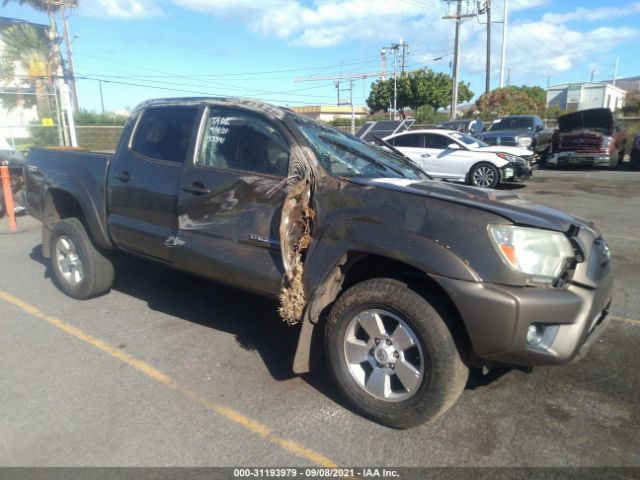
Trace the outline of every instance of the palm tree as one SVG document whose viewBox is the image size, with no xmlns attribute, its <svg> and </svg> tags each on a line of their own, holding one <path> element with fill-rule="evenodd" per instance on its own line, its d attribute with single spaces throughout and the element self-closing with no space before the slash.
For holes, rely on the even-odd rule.
<svg viewBox="0 0 640 480">
<path fill-rule="evenodd" d="M 51 111 L 52 106 L 49 98 L 51 73 L 49 66 L 49 40 L 45 31 L 28 24 L 17 24 L 6 28 L 1 35 L 4 47 L 0 54 L 0 80 L 5 84 L 24 85 L 33 86 L 36 94 L 35 99 L 40 114 Z M 33 105 L 33 98 L 23 98 L 19 95 L 4 95 L 1 100 L 5 108 L 11 108 L 17 106 L 19 102 L 29 105 Z"/>
</svg>

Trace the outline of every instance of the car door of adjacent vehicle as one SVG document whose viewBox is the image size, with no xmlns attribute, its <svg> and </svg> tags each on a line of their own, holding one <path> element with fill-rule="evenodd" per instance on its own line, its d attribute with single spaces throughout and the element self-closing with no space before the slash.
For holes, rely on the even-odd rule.
<svg viewBox="0 0 640 480">
<path fill-rule="evenodd" d="M 420 166 L 422 161 L 426 157 L 424 149 L 424 144 L 423 135 L 419 133 L 405 133 L 390 139 L 390 143 L 396 148 Z"/>
<path fill-rule="evenodd" d="M 465 150 L 461 147 L 458 149 L 452 149 L 447 146 L 457 143 L 446 135 L 435 133 L 427 133 L 424 135 L 425 147 L 424 151 L 429 154 L 426 160 L 424 169 L 431 175 L 437 178 L 452 179 L 459 179 L 464 177 L 463 166 L 465 162 L 464 154 Z"/>
<path fill-rule="evenodd" d="M 211 107 L 206 114 L 200 132 L 200 142 L 194 160 L 185 166 L 180 182 L 178 213 L 179 232 L 175 239 L 172 260 L 178 267 L 221 281 L 264 293 L 278 293 L 284 270 L 280 250 L 279 229 L 283 202 L 290 187 L 287 180 L 290 149 L 277 124 L 258 114 L 241 108 L 227 107 L 221 108 Z"/>
<path fill-rule="evenodd" d="M 107 184 L 108 206 L 108 219 L 111 236 L 119 248 L 138 252 L 167 261 L 170 255 L 171 248 L 166 241 L 177 232 L 176 198 L 177 186 L 185 160 L 193 150 L 196 131 L 195 125 L 199 109 L 195 107 L 167 106 L 146 109 L 137 121 L 129 145 L 120 149 L 110 168 Z"/>
</svg>

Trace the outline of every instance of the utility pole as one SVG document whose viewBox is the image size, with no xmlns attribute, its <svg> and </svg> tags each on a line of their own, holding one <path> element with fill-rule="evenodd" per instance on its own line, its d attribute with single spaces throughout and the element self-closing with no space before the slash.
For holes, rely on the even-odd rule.
<svg viewBox="0 0 640 480">
<path fill-rule="evenodd" d="M 55 18 L 52 3 L 48 3 L 47 7 L 50 25 L 50 30 L 49 34 L 50 38 L 51 46 L 49 62 L 51 74 L 55 76 L 56 94 L 60 94 L 60 100 L 62 124 L 64 131 L 65 143 L 77 148 L 77 143 L 73 113 L 69 91 L 65 82 L 62 67 L 62 59 L 59 46 Z M 66 125 L 69 127 L 67 132 Z"/>
<path fill-rule="evenodd" d="M 506 44 L 507 38 L 508 16 L 508 0 L 504 0 L 503 24 L 502 43 L 501 59 L 500 80 L 500 88 L 504 88 L 504 75 L 506 60 Z"/>
<path fill-rule="evenodd" d="M 363 79 L 373 77 L 377 77 L 381 74 L 378 72 L 368 72 L 366 73 L 362 73 L 342 74 L 335 76 L 307 77 L 302 77 L 295 79 L 295 82 L 317 81 L 328 80 L 334 81 L 338 89 L 338 105 L 351 105 L 351 133 L 355 135 L 355 107 L 353 99 L 353 93 L 355 81 L 357 79 Z M 340 102 L 340 94 L 339 83 L 342 81 L 349 81 L 349 102 Z"/>
<path fill-rule="evenodd" d="M 486 0 L 487 29 L 486 38 L 487 43 L 486 62 L 486 78 L 485 93 L 490 93 L 491 69 L 491 6 L 491 0 Z"/>
<path fill-rule="evenodd" d="M 464 15 L 462 12 L 462 0 L 446 0 L 449 3 L 456 1 L 456 14 L 444 16 L 443 19 L 455 20 L 455 29 L 454 52 L 452 83 L 452 95 L 450 115 L 452 120 L 456 118 L 456 111 L 458 99 L 458 86 L 460 47 L 459 48 L 460 32 L 460 25 L 463 19 L 477 17 L 477 13 L 475 11 L 471 13 L 468 10 Z M 467 6 L 470 4 L 467 1 Z"/>
<path fill-rule="evenodd" d="M 68 70 L 66 77 L 70 80 L 71 96 L 73 111 L 78 111 L 78 100 L 76 82 L 72 53 L 70 36 L 69 33 L 67 18 L 64 1 L 60 5 L 60 10 L 63 26 L 63 32 L 65 41 Z"/>
<path fill-rule="evenodd" d="M 616 84 L 617 76 L 619 61 L 619 56 L 616 56 L 616 60 L 615 60 L 613 77 L 612 81 L 612 85 L 615 86 Z"/>
<path fill-rule="evenodd" d="M 99 86 L 100 99 L 101 103 L 102 114 L 106 113 L 105 112 L 104 101 L 102 85 L 102 80 L 98 80 Z"/>
<path fill-rule="evenodd" d="M 386 78 L 386 74 L 387 60 L 386 53 L 387 53 L 385 48 L 382 48 L 380 54 L 381 61 L 380 70 L 380 77 L 383 82 Z"/>
</svg>

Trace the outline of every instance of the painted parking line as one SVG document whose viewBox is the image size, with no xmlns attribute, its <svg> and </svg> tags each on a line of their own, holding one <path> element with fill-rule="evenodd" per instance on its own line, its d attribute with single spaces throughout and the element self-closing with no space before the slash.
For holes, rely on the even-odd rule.
<svg viewBox="0 0 640 480">
<path fill-rule="evenodd" d="M 78 328 L 45 313 L 20 299 L 0 290 L 0 298 L 33 316 L 98 349 L 112 357 L 132 367 L 157 382 L 180 393 L 196 403 L 215 412 L 230 421 L 257 435 L 272 444 L 277 446 L 290 453 L 318 465 L 329 468 L 336 467 L 336 463 L 329 458 L 293 440 L 282 437 L 273 432 L 270 427 L 231 408 L 211 401 L 200 394 L 186 387 L 181 385 L 168 375 L 157 369 L 150 364 L 134 357 L 124 352 L 120 349 L 86 333 Z"/>
<path fill-rule="evenodd" d="M 640 320 L 633 319 L 619 316 L 611 316 L 612 320 L 620 321 L 628 323 L 636 324 L 640 325 Z"/>
</svg>

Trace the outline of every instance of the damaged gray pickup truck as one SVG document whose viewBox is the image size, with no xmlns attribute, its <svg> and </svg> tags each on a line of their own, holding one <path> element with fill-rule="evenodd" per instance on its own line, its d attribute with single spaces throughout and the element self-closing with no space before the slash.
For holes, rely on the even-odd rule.
<svg viewBox="0 0 640 480">
<path fill-rule="evenodd" d="M 299 374 L 308 371 L 323 351 L 338 389 L 362 415 L 396 428 L 406 428 L 433 419 L 451 407 L 464 389 L 470 367 L 504 365 L 531 366 L 563 363 L 581 356 L 606 325 L 612 289 L 608 247 L 599 232 L 588 222 L 513 195 L 435 181 L 403 157 L 283 109 L 251 101 L 212 99 L 178 99 L 145 102 L 135 110 L 125 127 L 114 155 L 79 151 L 32 149 L 27 158 L 26 178 L 29 212 L 43 223 L 42 246 L 60 288 L 74 298 L 86 299 L 109 292 L 114 278 L 113 256 L 119 251 L 143 256 L 212 280 L 280 299 L 280 314 L 289 324 L 302 324 L 292 369 Z"/>
</svg>

